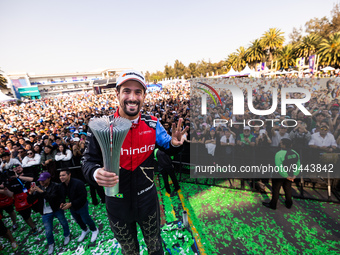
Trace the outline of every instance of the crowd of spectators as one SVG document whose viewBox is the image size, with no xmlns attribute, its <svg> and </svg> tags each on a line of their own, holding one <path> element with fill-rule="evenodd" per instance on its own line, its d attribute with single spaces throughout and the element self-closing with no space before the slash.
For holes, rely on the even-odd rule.
<svg viewBox="0 0 340 255">
<path fill-rule="evenodd" d="M 340 86 L 340 77 L 335 76 L 331 78 L 309 78 L 311 79 L 288 77 L 251 79 L 253 78 L 207 79 L 202 78 L 191 80 L 192 91 L 190 103 L 191 121 L 191 152 L 196 151 L 196 155 L 192 152 L 192 160 L 197 159 L 195 163 L 209 165 L 218 162 L 225 165 L 232 164 L 239 165 L 259 165 L 264 163 L 274 165 L 274 157 L 279 148 L 281 138 L 288 138 L 292 140 L 293 148 L 301 155 L 301 162 L 305 164 L 316 163 L 336 163 L 340 149 L 340 120 L 339 116 Z M 302 105 L 312 114 L 307 116 L 295 104 L 287 104 L 286 109 L 286 114 L 282 116 L 281 101 L 281 88 L 302 88 L 310 91 L 311 99 Z M 226 85 L 236 86 L 242 90 L 245 100 L 244 115 L 233 114 L 233 96 L 230 90 L 226 89 Z M 277 89 L 278 93 L 277 100 L 277 106 L 271 115 L 255 115 L 248 109 L 248 89 L 252 92 L 252 104 L 256 110 L 266 110 L 271 109 L 273 100 L 273 88 Z M 221 97 L 222 106 L 216 98 L 216 102 L 207 94 L 207 114 L 202 114 L 201 104 L 202 92 L 201 88 L 209 89 L 201 83 L 212 86 Z M 298 99 L 306 97 L 301 93 L 294 93 L 287 94 L 288 98 Z M 324 154 L 332 154 L 333 157 L 323 157 Z"/>
<path fill-rule="evenodd" d="M 275 153 L 279 150 L 279 143 L 282 138 L 291 138 L 294 149 L 300 154 L 302 162 L 308 162 L 324 153 L 340 153 L 340 120 L 339 116 L 340 84 L 339 78 L 318 78 L 304 79 L 291 77 L 251 79 L 247 78 L 215 79 L 194 79 L 190 81 L 170 82 L 163 84 L 163 90 L 148 93 L 141 111 L 157 117 L 170 135 L 172 123 L 177 123 L 180 117 L 184 119 L 183 125 L 190 127 L 184 148 L 184 154 L 188 155 L 189 145 L 193 156 L 196 146 L 200 146 L 196 158 L 205 164 L 213 163 L 219 161 L 225 164 L 244 164 L 273 163 Z M 81 94 L 19 102 L 1 103 L 0 114 L 0 170 L 1 174 L 0 215 L 5 207 L 13 222 L 12 231 L 17 230 L 16 215 L 12 209 L 8 209 L 8 205 L 14 203 L 16 193 L 20 194 L 23 188 L 30 189 L 31 182 L 37 181 L 41 172 L 48 172 L 53 182 L 60 183 L 58 169 L 68 169 L 74 177 L 85 182 L 80 167 L 82 154 L 84 150 L 88 124 L 91 118 L 114 114 L 119 104 L 115 94 L 101 94 L 86 93 Z M 251 87 L 253 108 L 262 110 L 270 109 L 273 98 L 272 88 L 278 88 L 278 104 L 272 115 L 259 116 L 250 112 L 245 102 L 245 115 L 233 115 L 233 98 L 231 92 L 222 87 L 227 84 L 239 87 L 243 91 L 245 100 L 247 100 L 247 90 Z M 304 88 L 311 92 L 311 99 L 303 105 L 312 115 L 305 115 L 295 104 L 287 105 L 286 115 L 281 115 L 281 91 L 282 87 Z M 201 90 L 196 90 L 199 81 L 213 86 L 221 97 L 222 105 L 207 97 L 207 114 L 201 114 Z M 37 227 L 30 217 L 34 205 L 17 212 L 25 219 L 33 234 L 37 232 Z M 101 202 L 105 202 L 104 190 L 97 187 L 90 186 L 93 204 L 99 204 L 96 193 L 100 196 Z M 289 93 L 291 98 L 304 98 L 302 93 Z M 15 176 L 21 183 L 10 183 L 9 179 Z M 214 119 L 225 120 L 219 125 L 214 125 Z M 296 120 L 297 126 L 287 127 L 292 125 L 292 119 Z M 254 120 L 262 120 L 263 125 L 254 128 L 260 123 Z M 275 121 L 265 121 L 269 119 L 275 119 Z"/>
<path fill-rule="evenodd" d="M 60 170 L 68 169 L 74 177 L 85 182 L 80 166 L 82 154 L 84 150 L 88 124 L 91 118 L 112 115 L 119 105 L 115 94 L 101 94 L 86 93 L 82 94 L 72 95 L 30 101 L 1 103 L 0 114 L 0 171 L 1 175 L 0 192 L 0 215 L 5 211 L 10 215 L 13 223 L 11 230 L 14 231 L 18 228 L 13 204 L 18 214 L 22 216 L 31 229 L 31 235 L 39 231 L 31 218 L 31 213 L 41 213 L 34 204 L 28 204 L 24 195 L 25 189 L 29 192 L 32 183 L 37 182 L 40 174 L 48 172 L 53 183 L 60 183 Z M 161 90 L 147 93 L 142 112 L 152 115 L 157 117 L 168 132 L 171 133 L 172 123 L 176 123 L 181 118 L 185 119 L 184 125 L 189 125 L 190 112 L 189 106 L 190 86 L 188 81 L 169 81 Z M 106 202 L 103 187 L 90 186 L 93 205 L 99 204 L 96 192 L 100 196 L 101 203 Z M 17 193 L 25 201 L 21 208 L 16 206 Z M 17 244 L 13 244 L 13 248 L 17 248 Z"/>
</svg>

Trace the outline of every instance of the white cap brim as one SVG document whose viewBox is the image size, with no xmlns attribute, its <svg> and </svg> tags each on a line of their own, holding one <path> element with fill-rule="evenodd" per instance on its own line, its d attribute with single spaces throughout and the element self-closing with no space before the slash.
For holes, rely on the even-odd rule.
<svg viewBox="0 0 340 255">
<path fill-rule="evenodd" d="M 122 72 L 118 78 L 117 81 L 116 85 L 117 87 L 122 85 L 124 83 L 130 80 L 134 80 L 138 82 L 146 89 L 148 89 L 147 88 L 144 76 L 139 72 L 135 70 L 127 70 L 123 72 Z"/>
</svg>

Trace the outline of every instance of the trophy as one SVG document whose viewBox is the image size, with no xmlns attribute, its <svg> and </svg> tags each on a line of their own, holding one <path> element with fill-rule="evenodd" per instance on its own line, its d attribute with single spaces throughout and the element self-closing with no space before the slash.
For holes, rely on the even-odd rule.
<svg viewBox="0 0 340 255">
<path fill-rule="evenodd" d="M 132 124 L 130 120 L 123 118 L 119 117 L 115 118 L 112 114 L 111 116 L 104 116 L 99 118 L 95 118 L 90 121 L 89 125 L 100 146 L 102 152 L 103 158 L 104 167 L 106 171 L 113 172 L 119 176 L 119 171 L 120 153 L 122 145 L 127 134 Z M 105 194 L 108 196 L 117 196 L 119 189 L 119 182 L 113 187 L 105 187 Z"/>
</svg>

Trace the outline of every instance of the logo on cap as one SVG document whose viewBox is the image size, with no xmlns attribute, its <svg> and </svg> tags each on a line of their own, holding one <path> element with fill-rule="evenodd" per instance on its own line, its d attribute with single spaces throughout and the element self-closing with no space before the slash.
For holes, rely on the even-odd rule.
<svg viewBox="0 0 340 255">
<path fill-rule="evenodd" d="M 138 74 L 133 72 L 128 72 L 130 73 L 126 73 L 121 76 L 124 77 L 127 75 L 133 75 L 137 76 L 143 80 L 144 80 L 144 77 Z"/>
</svg>

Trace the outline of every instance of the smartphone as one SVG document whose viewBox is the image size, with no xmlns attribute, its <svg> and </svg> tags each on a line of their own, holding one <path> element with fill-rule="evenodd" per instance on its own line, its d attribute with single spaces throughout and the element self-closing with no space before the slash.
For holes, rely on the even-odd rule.
<svg viewBox="0 0 340 255">
<path fill-rule="evenodd" d="M 36 185 L 36 183 L 35 182 L 31 182 L 31 188 L 35 187 Z"/>
</svg>

